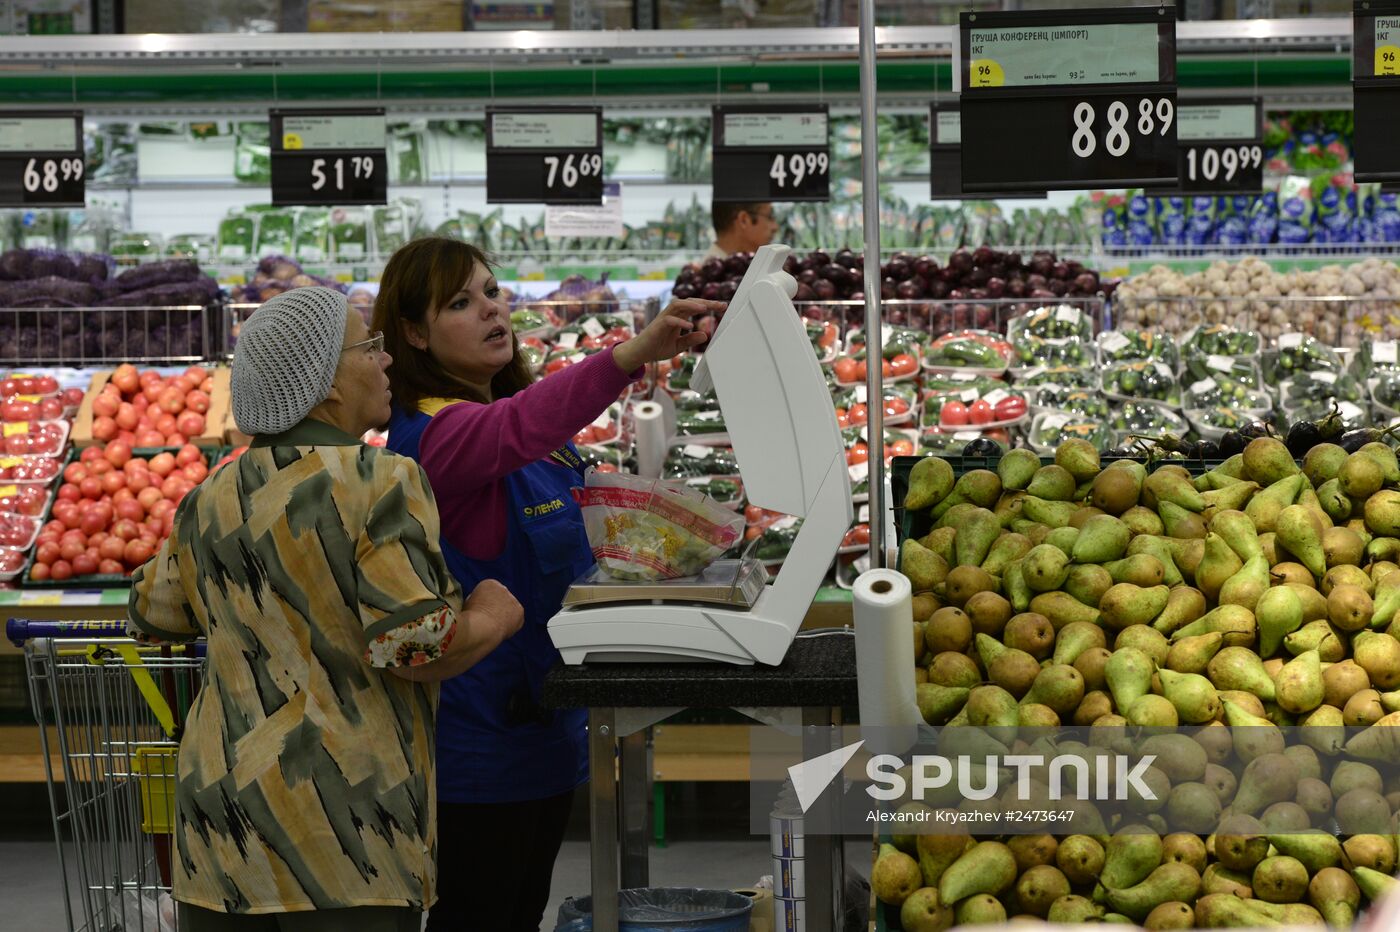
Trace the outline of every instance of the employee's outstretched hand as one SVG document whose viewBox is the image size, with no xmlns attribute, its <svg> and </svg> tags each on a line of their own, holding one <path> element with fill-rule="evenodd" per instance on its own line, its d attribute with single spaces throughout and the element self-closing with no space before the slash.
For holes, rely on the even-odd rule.
<svg viewBox="0 0 1400 932">
<path fill-rule="evenodd" d="M 722 311 L 728 306 L 726 302 L 690 298 L 675 300 L 636 336 L 616 346 L 613 352 L 614 361 L 623 372 L 631 372 L 647 363 L 667 359 L 701 344 L 708 340 L 708 335 L 696 327 L 693 318 Z"/>
</svg>

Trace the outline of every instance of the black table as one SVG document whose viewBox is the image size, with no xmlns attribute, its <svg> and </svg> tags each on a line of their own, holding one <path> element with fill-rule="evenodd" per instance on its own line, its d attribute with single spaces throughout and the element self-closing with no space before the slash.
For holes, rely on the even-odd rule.
<svg viewBox="0 0 1400 932">
<path fill-rule="evenodd" d="M 799 717 L 804 729 L 804 754 L 808 758 L 834 750 L 833 729 L 858 704 L 854 639 L 849 628 L 805 632 L 794 641 L 782 663 L 776 667 L 677 662 L 561 665 L 550 673 L 543 688 L 543 704 L 552 708 L 587 707 L 589 716 L 591 888 L 594 932 L 617 932 L 617 891 L 648 886 L 647 804 L 650 797 L 651 772 L 647 764 L 647 734 L 650 727 L 685 709 L 733 709 L 767 724 L 786 717 Z M 807 932 L 832 932 L 840 916 L 843 870 L 841 837 L 814 835 L 806 838 Z M 815 805 L 836 806 L 839 794 L 827 793 Z"/>
</svg>

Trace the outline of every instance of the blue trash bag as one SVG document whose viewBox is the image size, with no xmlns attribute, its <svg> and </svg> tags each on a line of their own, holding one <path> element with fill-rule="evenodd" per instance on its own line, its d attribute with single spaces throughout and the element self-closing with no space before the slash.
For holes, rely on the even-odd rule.
<svg viewBox="0 0 1400 932">
<path fill-rule="evenodd" d="M 687 888 L 642 888 L 619 892 L 619 932 L 748 932 L 753 902 L 746 896 L 728 891 Z M 555 932 L 592 932 L 591 896 L 566 899 L 560 906 Z"/>
</svg>

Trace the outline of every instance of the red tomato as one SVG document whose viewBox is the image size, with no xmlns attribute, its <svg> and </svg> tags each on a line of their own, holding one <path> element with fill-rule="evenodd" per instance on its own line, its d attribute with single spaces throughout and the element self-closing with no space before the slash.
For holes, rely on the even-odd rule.
<svg viewBox="0 0 1400 932">
<path fill-rule="evenodd" d="M 78 538 L 70 538 L 60 544 L 59 550 L 61 559 L 71 561 L 86 550 L 86 545 L 85 541 Z"/>
<path fill-rule="evenodd" d="M 127 565 L 134 568 L 148 561 L 154 554 L 154 550 L 150 544 L 142 540 L 132 540 L 127 543 L 124 554 L 124 560 Z"/>
<path fill-rule="evenodd" d="M 119 559 L 102 559 L 98 565 L 98 572 L 103 575 L 124 575 L 126 571 L 124 566 Z"/>
<path fill-rule="evenodd" d="M 47 564 L 37 562 L 31 566 L 30 573 L 30 578 L 35 581 L 44 581 L 51 578 L 51 567 Z"/>
<path fill-rule="evenodd" d="M 102 560 L 119 560 L 123 558 L 124 551 L 126 542 L 120 538 L 113 536 L 108 536 L 99 546 L 99 555 Z"/>
<path fill-rule="evenodd" d="M 909 403 L 902 397 L 898 396 L 894 396 L 885 400 L 884 407 L 884 412 L 885 416 L 891 418 L 901 416 L 909 412 Z"/>
<path fill-rule="evenodd" d="M 65 481 L 70 483 L 77 484 L 89 476 L 89 472 L 86 466 L 80 463 L 71 463 L 65 468 L 63 473 Z M 94 447 L 88 449 L 98 449 Z"/>
<path fill-rule="evenodd" d="M 95 500 L 101 497 L 103 493 L 102 481 L 94 476 L 90 476 L 82 480 L 79 487 L 83 497 L 88 499 Z"/>
<path fill-rule="evenodd" d="M 969 408 L 969 419 L 972 424 L 987 424 L 995 421 L 995 414 L 991 405 L 983 399 L 979 399 Z"/>
<path fill-rule="evenodd" d="M 848 465 L 853 465 L 868 462 L 869 458 L 869 450 L 867 445 L 863 442 L 856 442 L 847 453 L 847 459 Z"/>
<path fill-rule="evenodd" d="M 99 561 L 95 558 L 87 553 L 83 553 L 75 557 L 72 562 L 72 568 L 74 573 L 79 576 L 95 574 L 98 570 Z"/>
<path fill-rule="evenodd" d="M 913 442 L 906 439 L 897 439 L 888 446 L 886 453 L 887 459 L 896 456 L 912 456 L 915 452 L 915 448 Z"/>
<path fill-rule="evenodd" d="M 163 478 L 169 476 L 175 469 L 177 464 L 174 456 L 169 453 L 160 453 L 153 457 L 148 464 L 151 472 Z"/>
<path fill-rule="evenodd" d="M 851 426 L 849 416 L 847 410 L 843 408 L 837 408 L 835 412 L 839 429 L 843 430 Z"/>
<path fill-rule="evenodd" d="M 865 404 L 855 404 L 849 410 L 848 415 L 851 426 L 861 426 L 868 424 L 868 406 Z"/>
<path fill-rule="evenodd" d="M 61 559 L 54 562 L 50 568 L 50 577 L 56 581 L 62 581 L 71 578 L 73 574 L 71 564 L 67 561 Z"/>
<path fill-rule="evenodd" d="M 944 425 L 961 426 L 969 423 L 969 410 L 962 402 L 954 401 L 946 404 L 941 408 L 940 421 Z"/>
<path fill-rule="evenodd" d="M 61 557 L 61 547 L 56 543 L 45 542 L 38 545 L 35 554 L 35 560 L 39 563 L 47 565 L 52 563 Z"/>
<path fill-rule="evenodd" d="M 898 354 L 889 361 L 889 368 L 893 375 L 897 377 L 914 373 L 918 369 L 918 364 L 914 357 L 905 353 Z"/>
<path fill-rule="evenodd" d="M 846 356 L 836 360 L 833 366 L 834 374 L 838 382 L 847 383 L 855 382 L 860 377 L 857 373 L 858 367 L 857 361 Z"/>
<path fill-rule="evenodd" d="M 186 466 L 193 462 L 199 461 L 203 459 L 203 454 L 199 447 L 192 444 L 184 444 L 175 455 L 175 459 L 177 466 L 182 467 Z"/>
</svg>

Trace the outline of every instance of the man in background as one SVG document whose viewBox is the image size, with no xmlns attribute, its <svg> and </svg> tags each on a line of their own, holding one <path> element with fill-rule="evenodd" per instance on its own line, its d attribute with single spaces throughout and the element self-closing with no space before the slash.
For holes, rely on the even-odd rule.
<svg viewBox="0 0 1400 932">
<path fill-rule="evenodd" d="M 772 204 L 765 202 L 752 203 L 712 202 L 712 218 L 716 233 L 716 241 L 704 258 L 725 258 L 736 253 L 751 253 L 772 241 L 778 230 L 778 224 L 774 217 Z"/>
</svg>

